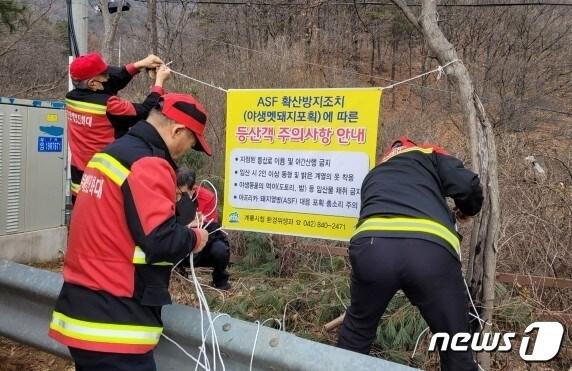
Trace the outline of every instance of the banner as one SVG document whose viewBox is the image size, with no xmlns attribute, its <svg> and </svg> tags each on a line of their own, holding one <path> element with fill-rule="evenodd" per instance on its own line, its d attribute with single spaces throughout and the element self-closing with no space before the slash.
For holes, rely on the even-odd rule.
<svg viewBox="0 0 572 371">
<path fill-rule="evenodd" d="M 375 164 L 379 107 L 381 95 L 381 88 L 354 88 L 350 89 L 303 89 L 229 90 L 227 97 L 225 184 L 224 206 L 222 223 L 225 229 L 263 232 L 338 240 L 350 240 L 359 214 L 361 184 L 366 174 Z"/>
</svg>

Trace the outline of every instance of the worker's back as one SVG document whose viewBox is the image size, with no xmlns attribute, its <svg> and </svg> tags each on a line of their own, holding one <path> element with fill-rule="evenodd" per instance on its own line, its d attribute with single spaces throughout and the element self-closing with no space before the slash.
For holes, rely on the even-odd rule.
<svg viewBox="0 0 572 371">
<path fill-rule="evenodd" d="M 464 167 L 461 161 L 449 155 L 441 147 L 429 145 L 417 145 L 404 138 L 399 141 L 401 145 L 393 148 L 374 169 L 370 171 L 363 181 L 361 192 L 361 207 L 360 218 L 356 234 L 389 237 L 413 237 L 431 240 L 446 246 L 451 245 L 457 251 L 458 237 L 455 231 L 455 220 L 446 203 L 446 197 L 452 197 L 460 211 L 466 215 L 474 215 L 480 210 L 482 202 L 482 193 L 477 175 Z M 376 221 L 379 228 L 362 228 L 366 219 L 372 225 L 372 217 L 385 217 Z M 442 235 L 429 232 L 425 229 L 437 230 L 444 228 Z M 384 220 L 392 225 L 384 225 Z"/>
<path fill-rule="evenodd" d="M 70 148 L 72 155 L 71 159 L 72 165 L 82 171 L 94 154 L 100 152 L 104 147 L 112 142 L 115 138 L 113 126 L 107 116 L 107 101 L 113 95 L 103 92 L 95 92 L 84 89 L 75 89 L 67 93 L 66 98 L 66 108 L 68 120 L 68 133 Z"/>
<path fill-rule="evenodd" d="M 460 160 L 447 154 L 441 147 L 430 145 L 417 145 L 403 136 L 394 143 L 378 165 L 365 177 L 361 190 L 362 202 L 360 220 L 352 237 L 348 251 L 351 268 L 351 303 L 346 312 L 338 343 L 338 347 L 367 354 L 376 336 L 379 322 L 389 302 L 399 290 L 417 307 L 433 333 L 443 332 L 451 336 L 469 331 L 469 318 L 467 298 L 460 263 L 460 237 L 455 228 L 455 219 L 474 215 L 480 210 L 483 199 L 478 176 L 464 167 Z M 473 360 L 471 351 L 446 350 L 440 347 L 441 370 L 477 371 L 477 366 Z M 455 217 L 447 206 L 446 197 L 451 197 L 455 202 Z"/>
</svg>

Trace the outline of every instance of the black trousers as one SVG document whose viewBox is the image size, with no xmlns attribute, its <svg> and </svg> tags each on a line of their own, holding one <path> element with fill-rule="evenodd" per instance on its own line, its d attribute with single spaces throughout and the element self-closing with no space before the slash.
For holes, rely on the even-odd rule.
<svg viewBox="0 0 572 371">
<path fill-rule="evenodd" d="M 198 267 L 213 267 L 212 277 L 213 279 L 213 283 L 215 287 L 223 285 L 228 281 L 229 275 L 226 270 L 230 259 L 230 248 L 226 239 L 215 239 L 208 241 L 206 247 L 195 257 L 194 264 Z"/>
<path fill-rule="evenodd" d="M 449 333 L 451 337 L 457 332 L 469 332 L 469 315 L 468 296 L 463 280 L 460 263 L 453 255 L 440 245 L 420 239 L 364 237 L 350 243 L 349 254 L 352 268 L 351 281 L 351 302 L 339 333 L 338 347 L 367 354 L 375 338 L 377 326 L 391 298 L 401 289 L 413 305 L 417 306 L 433 333 L 442 332 Z M 465 352 L 454 352 L 447 350 L 440 353 L 441 371 L 473 371 L 478 369 L 470 350 Z"/>
<path fill-rule="evenodd" d="M 193 264 L 197 267 L 213 267 L 212 277 L 214 286 L 221 286 L 227 283 L 229 275 L 226 269 L 229 263 L 230 257 L 230 248 L 228 240 L 224 237 L 219 237 L 215 235 L 222 232 L 214 232 L 215 238 L 210 237 L 204 249 L 194 256 Z M 179 266 L 188 268 L 190 265 L 187 257 Z"/>
<path fill-rule="evenodd" d="M 153 355 L 153 351 L 143 354 L 127 354 L 111 353 L 90 351 L 69 347 L 70 353 L 74 361 L 76 371 L 155 371 L 157 370 Z"/>
</svg>

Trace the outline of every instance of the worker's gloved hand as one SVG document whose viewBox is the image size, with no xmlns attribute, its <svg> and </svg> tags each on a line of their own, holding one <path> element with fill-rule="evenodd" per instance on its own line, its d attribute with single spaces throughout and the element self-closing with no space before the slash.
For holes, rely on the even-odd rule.
<svg viewBox="0 0 572 371">
<path fill-rule="evenodd" d="M 200 239 L 199 243 L 195 247 L 192 251 L 192 252 L 196 254 L 203 250 L 208 241 L 209 236 L 207 231 L 206 229 L 198 228 L 192 228 L 198 235 Z"/>
<path fill-rule="evenodd" d="M 461 210 L 456 207 L 453 208 L 453 213 L 457 221 L 461 223 L 467 222 L 472 217 L 465 215 L 465 214 L 461 212 Z"/>
<path fill-rule="evenodd" d="M 145 58 L 134 63 L 135 68 L 139 69 L 143 68 L 154 69 L 159 67 L 165 63 L 158 57 L 152 54 L 150 54 Z"/>
</svg>

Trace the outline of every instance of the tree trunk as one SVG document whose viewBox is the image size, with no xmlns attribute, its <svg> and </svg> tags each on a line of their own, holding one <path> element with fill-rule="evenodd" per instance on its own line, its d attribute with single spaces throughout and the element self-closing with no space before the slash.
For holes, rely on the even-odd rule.
<svg viewBox="0 0 572 371">
<path fill-rule="evenodd" d="M 420 91 L 421 103 L 421 112 L 424 113 L 427 108 L 427 95 L 424 87 L 426 87 L 427 83 L 428 76 L 426 75 L 421 78 L 421 87 Z M 428 55 L 428 50 L 424 42 L 421 51 L 422 57 L 421 74 L 427 73 L 430 63 L 430 59 Z"/>
<path fill-rule="evenodd" d="M 394 33 L 392 35 L 392 54 L 391 75 L 391 80 L 394 81 L 396 80 L 396 75 L 397 55 L 399 47 L 399 41 L 398 37 L 399 36 Z M 395 89 L 392 89 L 392 99 L 391 108 L 395 110 L 395 104 L 396 98 Z"/>
<path fill-rule="evenodd" d="M 370 34 L 371 47 L 370 62 L 370 76 L 371 76 L 369 80 L 370 85 L 373 86 L 375 85 L 375 81 L 373 77 L 374 74 L 375 60 L 376 40 L 373 34 L 374 33 Z"/>
<path fill-rule="evenodd" d="M 457 87 L 460 103 L 464 118 L 469 130 L 472 164 L 473 169 L 479 174 L 483 186 L 484 200 L 482 212 L 475 218 L 471 239 L 469 264 L 467 268 L 467 276 L 471 289 L 471 294 L 480 313 L 482 320 L 486 321 L 484 331 L 490 333 L 494 300 L 494 292 L 496 261 L 496 242 L 498 233 L 500 216 L 496 148 L 492 127 L 481 101 L 475 91 L 470 75 L 462 63 L 454 63 L 446 68 L 446 73 L 450 76 Z M 403 0 L 392 0 L 402 10 L 411 23 L 421 30 L 431 49 L 442 65 L 452 61 L 458 59 L 455 49 L 449 42 L 439 27 L 437 21 L 436 0 L 422 0 L 420 22 Z M 479 352 L 476 359 L 485 370 L 490 369 L 490 352 Z"/>
<path fill-rule="evenodd" d="M 117 29 L 118 27 L 119 21 L 122 15 L 122 9 L 124 4 L 123 0 L 119 1 L 118 7 L 118 11 L 113 15 L 109 13 L 107 0 L 99 0 L 98 2 L 100 7 L 103 19 L 104 29 L 104 37 L 102 45 L 102 54 L 104 58 L 108 63 L 113 64 L 115 61 L 115 51 L 114 47 Z"/>
<path fill-rule="evenodd" d="M 150 49 L 152 54 L 158 55 L 158 45 L 157 22 L 157 0 L 148 0 L 147 11 L 147 17 L 146 28 L 149 33 L 149 39 Z"/>
</svg>

